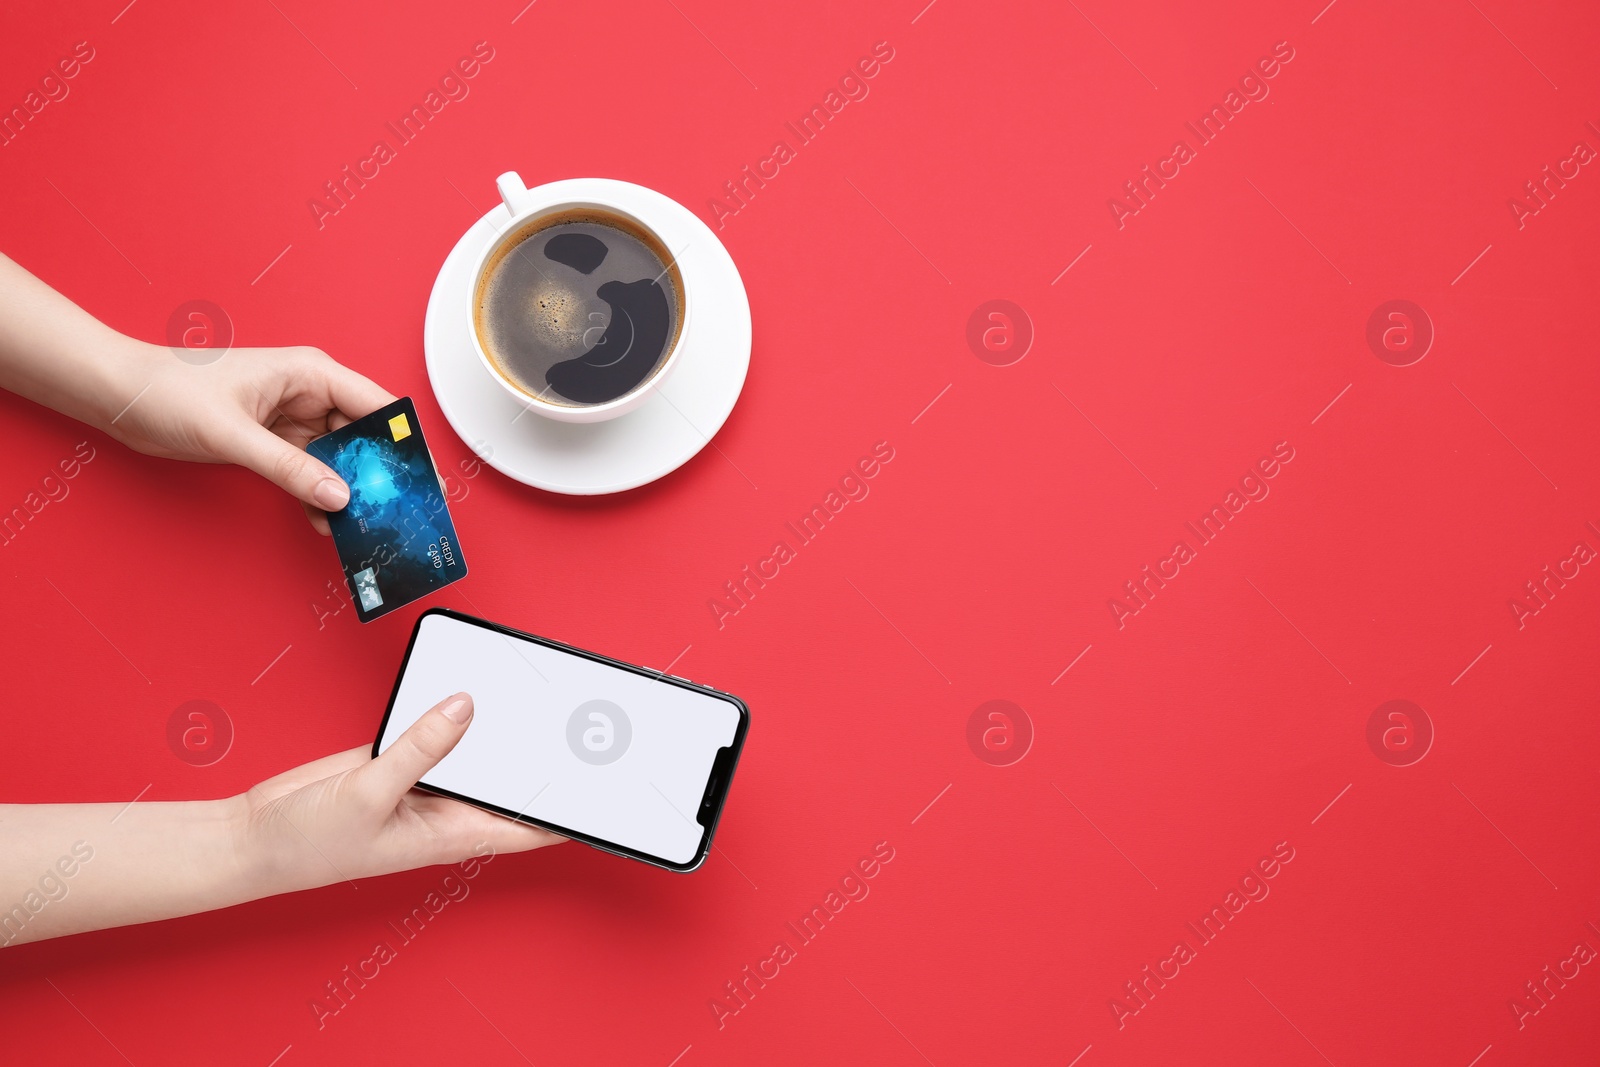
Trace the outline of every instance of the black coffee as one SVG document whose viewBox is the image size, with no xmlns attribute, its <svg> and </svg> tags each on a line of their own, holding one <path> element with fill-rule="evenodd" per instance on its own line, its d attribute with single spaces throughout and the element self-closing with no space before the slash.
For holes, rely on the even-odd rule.
<svg viewBox="0 0 1600 1067">
<path fill-rule="evenodd" d="M 546 402 L 570 406 L 600 405 L 624 396 L 652 377 L 672 350 L 683 320 L 682 278 L 661 242 L 627 219 L 598 209 L 573 210 L 535 221 L 498 251 L 479 280 L 474 309 L 474 325 L 485 352 L 504 376 L 528 394 Z"/>
</svg>

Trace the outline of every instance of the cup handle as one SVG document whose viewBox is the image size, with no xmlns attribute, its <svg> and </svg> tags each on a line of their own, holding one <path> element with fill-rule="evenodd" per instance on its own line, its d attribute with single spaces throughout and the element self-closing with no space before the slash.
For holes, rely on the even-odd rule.
<svg viewBox="0 0 1600 1067">
<path fill-rule="evenodd" d="M 500 175 L 496 181 L 497 189 L 509 213 L 514 217 L 527 211 L 531 201 L 528 190 L 520 176 L 515 171 L 509 171 Z"/>
</svg>

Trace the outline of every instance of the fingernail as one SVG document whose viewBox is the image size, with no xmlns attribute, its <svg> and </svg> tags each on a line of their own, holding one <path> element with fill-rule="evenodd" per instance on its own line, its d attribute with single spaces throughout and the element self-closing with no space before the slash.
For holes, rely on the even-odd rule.
<svg viewBox="0 0 1600 1067">
<path fill-rule="evenodd" d="M 441 709 L 444 715 L 457 724 L 466 724 L 472 716 L 473 706 L 470 698 L 464 695 L 453 700 Z"/>
<path fill-rule="evenodd" d="M 313 496 L 319 506 L 328 511 L 338 511 L 345 507 L 349 500 L 349 490 L 340 480 L 330 478 L 322 481 L 316 486 L 313 492 Z"/>
</svg>

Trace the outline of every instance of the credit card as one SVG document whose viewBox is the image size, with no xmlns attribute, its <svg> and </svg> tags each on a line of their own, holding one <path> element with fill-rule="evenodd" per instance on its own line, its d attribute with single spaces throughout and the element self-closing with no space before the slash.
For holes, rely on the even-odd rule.
<svg viewBox="0 0 1600 1067">
<path fill-rule="evenodd" d="M 366 623 L 466 576 L 467 568 L 439 480 L 411 399 L 406 397 L 309 443 L 306 450 L 338 473 L 350 487 L 350 501 L 344 509 L 328 514 L 332 535 L 360 622 Z"/>
</svg>

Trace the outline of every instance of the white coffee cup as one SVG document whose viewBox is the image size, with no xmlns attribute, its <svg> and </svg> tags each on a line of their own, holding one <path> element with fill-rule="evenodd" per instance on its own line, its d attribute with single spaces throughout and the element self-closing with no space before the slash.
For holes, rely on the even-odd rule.
<svg viewBox="0 0 1600 1067">
<path fill-rule="evenodd" d="M 679 362 L 688 335 L 693 304 L 686 279 L 674 261 L 667 264 L 676 282 L 682 310 L 681 319 L 670 349 L 654 373 L 629 392 L 605 403 L 584 405 L 553 402 L 527 391 L 503 373 L 484 348 L 477 328 L 476 303 L 485 271 L 505 246 L 517 240 L 544 218 L 571 211 L 596 210 L 621 217 L 651 236 L 662 249 L 669 246 L 645 220 L 618 205 L 600 200 L 575 200 L 548 192 L 548 185 L 528 189 L 516 172 L 506 172 L 497 178 L 497 188 L 511 218 L 498 235 L 477 257 L 468 298 L 467 319 L 471 326 L 473 348 L 490 376 L 524 408 L 558 421 L 589 424 L 615 418 L 637 408 L 659 388 Z"/>
</svg>

